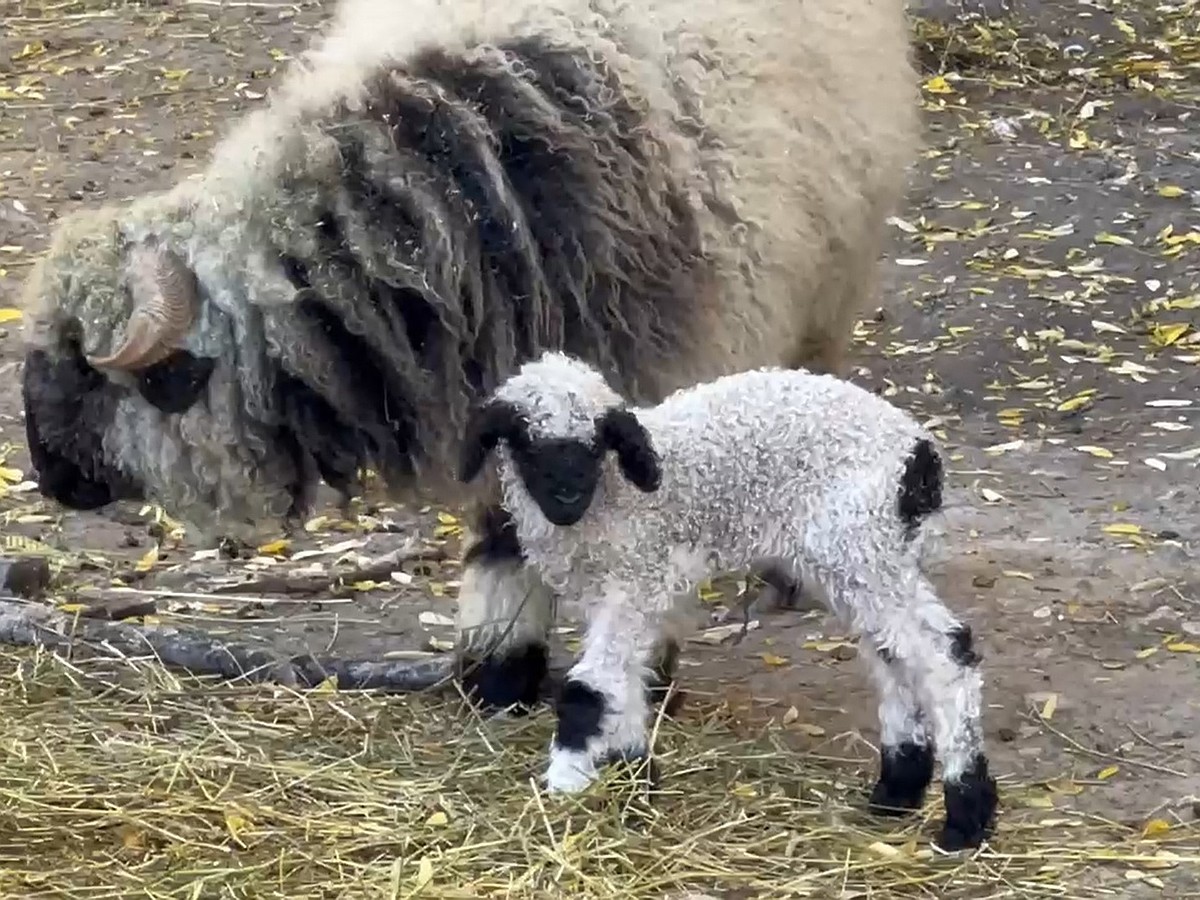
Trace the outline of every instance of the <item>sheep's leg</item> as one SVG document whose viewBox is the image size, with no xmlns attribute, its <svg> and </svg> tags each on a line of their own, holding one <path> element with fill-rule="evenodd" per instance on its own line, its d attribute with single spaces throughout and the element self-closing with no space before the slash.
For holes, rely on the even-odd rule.
<svg viewBox="0 0 1200 900">
<path fill-rule="evenodd" d="M 941 764 L 946 817 L 938 844 L 949 851 L 978 846 L 990 833 L 998 801 L 997 790 L 984 749 L 981 715 L 981 677 L 969 627 L 963 626 L 943 604 L 924 577 L 913 576 L 914 590 L 904 598 L 908 602 L 882 602 L 876 597 L 858 607 L 863 619 L 879 618 L 864 629 L 880 649 L 891 654 L 891 665 L 898 666 L 915 690 L 919 704 L 929 718 L 938 760 Z"/>
<path fill-rule="evenodd" d="M 934 750 L 926 718 L 915 692 L 905 679 L 905 670 L 896 665 L 889 652 L 881 652 L 865 641 L 862 650 L 863 657 L 879 693 L 880 746 L 881 770 L 869 800 L 870 811 L 880 815 L 903 815 L 922 807 L 934 770 Z"/>
<path fill-rule="evenodd" d="M 584 789 L 595 779 L 601 766 L 612 763 L 644 761 L 648 755 L 647 721 L 651 699 L 646 677 L 656 652 L 662 653 L 661 616 L 645 607 L 646 594 L 636 594 L 636 604 L 630 601 L 628 592 L 608 593 L 591 611 L 581 656 L 568 672 L 557 705 L 557 727 L 551 743 L 546 782 L 551 792 L 572 792 Z M 656 779 L 651 766 L 650 777 Z"/>
<path fill-rule="evenodd" d="M 553 594 L 533 568 L 525 564 L 511 518 L 500 506 L 483 507 L 478 517 L 476 541 L 466 551 L 459 595 L 457 625 L 464 690 L 486 708 L 513 708 L 518 715 L 536 703 L 548 668 L 548 637 L 553 618 Z"/>
</svg>

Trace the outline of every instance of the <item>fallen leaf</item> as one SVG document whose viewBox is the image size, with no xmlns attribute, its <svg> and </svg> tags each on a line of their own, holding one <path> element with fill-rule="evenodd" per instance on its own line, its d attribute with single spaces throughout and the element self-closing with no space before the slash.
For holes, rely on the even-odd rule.
<svg viewBox="0 0 1200 900">
<path fill-rule="evenodd" d="M 431 611 L 423 611 L 418 615 L 419 622 L 424 625 L 451 626 L 455 625 L 455 620 L 448 616 Z"/>
<path fill-rule="evenodd" d="M 1156 818 L 1148 821 L 1145 826 L 1142 833 L 1142 837 L 1153 837 L 1167 832 L 1171 830 L 1170 823 L 1162 819 Z"/>
<path fill-rule="evenodd" d="M 156 544 L 148 550 L 137 562 L 134 567 L 136 571 L 142 572 L 149 571 L 159 559 L 159 548 Z"/>
<path fill-rule="evenodd" d="M 280 554 L 290 546 L 290 541 L 286 539 L 278 539 L 261 545 L 257 549 L 257 553 L 265 555 L 276 555 Z"/>
<path fill-rule="evenodd" d="M 15 321 L 22 319 L 22 311 L 14 308 L 0 308 L 0 324 L 6 324 Z"/>
<path fill-rule="evenodd" d="M 1050 694 L 1045 702 L 1041 711 L 1041 717 L 1048 721 L 1052 718 L 1056 710 L 1058 701 L 1057 694 Z"/>
<path fill-rule="evenodd" d="M 425 824 L 438 827 L 447 825 L 449 821 L 447 814 L 443 811 L 436 811 L 427 818 Z"/>
<path fill-rule="evenodd" d="M 338 680 L 336 675 L 331 675 L 312 688 L 312 693 L 336 693 L 337 690 Z"/>
<path fill-rule="evenodd" d="M 1115 765 L 1111 765 L 1098 772 L 1096 778 L 1099 780 L 1106 780 L 1117 774 L 1119 771 L 1119 767 Z"/>
<path fill-rule="evenodd" d="M 1173 652 L 1188 653 L 1200 653 L 1200 644 L 1188 642 L 1174 642 L 1166 645 L 1166 649 Z"/>
<path fill-rule="evenodd" d="M 789 663 L 789 659 L 784 657 L 769 653 L 762 653 L 761 657 L 767 666 L 776 667 L 786 665 Z"/>
<path fill-rule="evenodd" d="M 1101 530 L 1108 534 L 1115 535 L 1139 535 L 1143 532 L 1140 526 L 1132 523 L 1111 523 L 1113 524 L 1104 525 Z"/>
<path fill-rule="evenodd" d="M 1102 447 L 1091 445 L 1083 445 L 1076 448 L 1077 450 L 1099 458 L 1110 459 L 1115 457 L 1112 451 Z"/>
<path fill-rule="evenodd" d="M 1187 192 L 1181 186 L 1169 185 L 1161 185 L 1156 189 L 1159 196 L 1170 199 L 1184 196 Z"/>
</svg>

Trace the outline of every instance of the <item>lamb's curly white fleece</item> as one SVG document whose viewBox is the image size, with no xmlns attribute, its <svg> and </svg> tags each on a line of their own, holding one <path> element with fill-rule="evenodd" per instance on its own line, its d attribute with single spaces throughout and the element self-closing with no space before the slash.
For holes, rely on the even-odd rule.
<svg viewBox="0 0 1200 900">
<path fill-rule="evenodd" d="M 588 611 L 588 630 L 582 654 L 567 677 L 600 693 L 606 707 L 598 731 L 582 752 L 553 745 L 547 778 L 551 789 L 572 790 L 586 786 L 606 757 L 645 753 L 647 703 L 643 688 L 644 667 L 672 600 L 715 571 L 746 568 L 766 558 L 785 561 L 807 587 L 816 587 L 832 611 L 863 636 L 862 653 L 879 690 L 883 746 L 936 744 L 946 784 L 957 782 L 981 752 L 980 675 L 951 644 L 961 624 L 941 602 L 920 569 L 926 527 L 908 528 L 899 515 L 898 496 L 907 461 L 919 440 L 934 438 L 907 414 L 860 387 L 834 377 L 793 370 L 761 369 L 725 377 L 674 393 L 658 406 L 631 409 L 660 457 L 661 485 L 646 493 L 625 479 L 613 454 L 607 455 L 592 504 L 577 525 L 558 527 L 549 522 L 526 487 L 504 441 L 496 447 L 505 506 L 513 516 L 526 558 L 555 590 L 581 600 Z M 553 352 L 525 365 L 493 395 L 513 405 L 527 419 L 529 438 L 594 438 L 596 418 L 624 402 L 594 369 L 573 358 Z"/>
</svg>

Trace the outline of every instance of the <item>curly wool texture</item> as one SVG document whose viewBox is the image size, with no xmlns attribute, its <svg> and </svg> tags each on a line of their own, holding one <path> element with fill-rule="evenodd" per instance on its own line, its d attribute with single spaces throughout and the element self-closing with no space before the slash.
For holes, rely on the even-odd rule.
<svg viewBox="0 0 1200 900">
<path fill-rule="evenodd" d="M 316 46 L 290 69 L 267 105 L 243 117 L 218 144 L 202 177 L 161 194 L 82 213 L 62 223 L 25 292 L 30 347 L 51 357 L 112 352 L 132 311 L 123 271 L 130 244 L 151 235 L 187 260 L 201 286 L 201 313 L 181 347 L 217 363 L 199 401 L 182 413 L 165 413 L 137 392 L 130 376 L 109 372 L 102 390 L 119 398 L 102 440 L 107 460 L 185 522 L 234 534 L 242 524 L 266 524 L 306 501 L 317 478 L 344 485 L 363 464 L 379 469 L 399 499 L 451 498 L 450 458 L 471 401 L 542 349 L 565 349 L 596 363 L 624 392 L 649 402 L 696 380 L 760 364 L 839 366 L 855 319 L 872 296 L 885 218 L 898 201 L 919 140 L 916 78 L 910 66 L 902 0 L 855 0 L 838 4 L 713 0 L 509 2 L 348 0 Z M 26 385 L 32 406 L 47 393 Z"/>
<path fill-rule="evenodd" d="M 947 816 L 940 842 L 947 850 L 978 845 L 990 829 L 997 796 L 983 748 L 980 677 L 970 631 L 944 605 L 921 570 L 928 520 L 942 505 L 942 464 L 932 436 L 909 415 L 865 389 L 827 374 L 759 368 L 676 391 L 656 406 L 626 408 L 624 399 L 593 367 L 558 352 L 526 364 L 481 407 L 473 431 L 483 452 L 496 451 L 505 507 L 512 517 L 525 559 L 558 594 L 584 605 L 588 622 L 583 648 L 564 685 L 546 779 L 554 791 L 578 791 L 589 784 L 606 761 L 647 755 L 645 682 L 653 649 L 679 599 L 714 572 L 752 568 L 768 561 L 818 593 L 843 624 L 862 635 L 861 652 L 877 688 L 884 763 L 871 806 L 918 809 L 933 771 L 933 749 L 942 764 Z M 469 440 L 464 452 L 465 475 L 480 465 Z"/>
<path fill-rule="evenodd" d="M 925 528 L 909 533 L 899 515 L 898 500 L 906 463 L 919 440 L 934 440 L 909 414 L 846 380 L 802 371 L 758 368 L 677 391 L 655 406 L 630 409 L 649 437 L 661 474 L 660 487 L 648 493 L 629 483 L 613 454 L 605 455 L 592 504 L 579 522 L 567 528 L 552 525 L 531 495 L 506 443 L 496 447 L 505 508 L 513 514 L 524 554 L 555 590 L 578 595 L 610 579 L 643 587 L 653 581 L 664 596 L 687 592 L 714 570 L 735 570 L 780 557 L 810 568 L 804 584 L 825 585 L 835 571 L 874 582 L 900 578 L 909 564 L 918 561 L 926 538 Z M 568 437 L 588 444 L 596 439 L 597 419 L 626 402 L 596 369 L 564 354 L 551 353 L 523 366 L 492 395 L 517 409 L 532 441 Z M 860 628 L 862 609 L 847 596 L 834 596 L 833 607 Z"/>
</svg>

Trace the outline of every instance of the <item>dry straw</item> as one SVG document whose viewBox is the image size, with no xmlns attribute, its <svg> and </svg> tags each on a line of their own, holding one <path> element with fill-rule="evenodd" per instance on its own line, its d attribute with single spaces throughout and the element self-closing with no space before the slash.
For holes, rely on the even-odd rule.
<svg viewBox="0 0 1200 900">
<path fill-rule="evenodd" d="M 872 760 L 803 754 L 788 746 L 787 729 L 771 722 L 748 740 L 720 704 L 691 701 L 679 723 L 659 722 L 655 749 L 667 776 L 649 804 L 621 772 L 584 796 L 566 799 L 543 795 L 537 781 L 552 725 L 546 711 L 522 720 L 483 721 L 460 701 L 259 687 L 237 688 L 182 679 L 149 661 L 69 661 L 42 651 L 6 651 L 0 659 L 0 896 L 85 898 L 170 897 L 322 898 L 341 897 L 683 898 L 691 892 L 723 897 L 1116 897 L 1130 881 L 1171 884 L 1196 866 L 1197 829 L 1183 824 L 1149 840 L 1135 829 L 1069 812 L 1020 808 L 1026 789 L 1003 785 L 1009 805 L 992 845 L 973 855 L 946 857 L 928 846 L 941 808 L 935 791 L 920 817 L 900 821 L 875 819 L 862 811 Z"/>
</svg>

